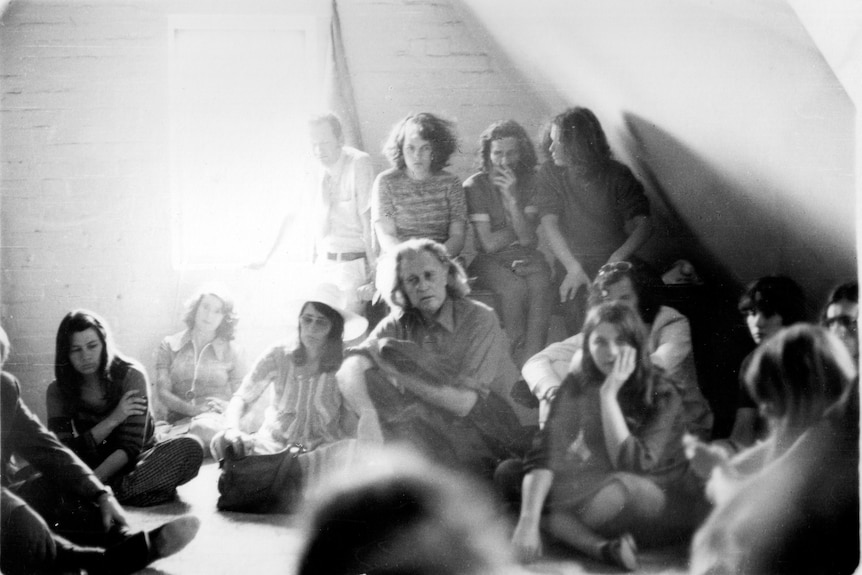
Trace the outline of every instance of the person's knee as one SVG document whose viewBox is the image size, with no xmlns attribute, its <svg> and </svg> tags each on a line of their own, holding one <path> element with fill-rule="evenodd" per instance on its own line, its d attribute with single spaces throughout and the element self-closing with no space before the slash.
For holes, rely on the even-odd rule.
<svg viewBox="0 0 862 575">
<path fill-rule="evenodd" d="M 353 355 L 345 358 L 341 366 L 336 375 L 336 378 L 340 392 L 350 406 L 357 412 L 371 406 L 366 404 L 369 402 L 365 374 L 373 365 L 370 359 L 364 356 L 358 355 Z"/>
<path fill-rule="evenodd" d="M 38 572 L 48 572 L 56 567 L 57 549 L 53 534 L 44 519 L 30 507 L 25 504 L 12 510 L 4 524 L 4 528 L 0 536 L 0 570 L 7 575 L 13 575 Z"/>
</svg>

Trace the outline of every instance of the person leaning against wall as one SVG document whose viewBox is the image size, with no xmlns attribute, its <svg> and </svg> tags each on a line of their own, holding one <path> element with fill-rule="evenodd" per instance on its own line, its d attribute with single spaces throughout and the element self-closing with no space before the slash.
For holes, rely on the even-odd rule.
<svg viewBox="0 0 862 575">
<path fill-rule="evenodd" d="M 537 180 L 536 206 L 550 247 L 557 260 L 556 269 L 560 300 L 568 335 L 579 333 L 586 309 L 587 288 L 598 270 L 605 263 L 629 259 L 649 238 L 652 232 L 649 204 L 642 185 L 627 166 L 613 159 L 605 134 L 595 114 L 587 108 L 575 107 L 567 110 L 555 117 L 551 123 L 549 152 L 551 159 L 540 168 Z"/>
<path fill-rule="evenodd" d="M 251 264 L 252 269 L 259 269 L 269 261 L 291 227 L 299 224 L 298 218 L 310 219 L 314 237 L 313 260 L 318 273 L 329 282 L 335 283 L 348 297 L 347 307 L 354 313 L 364 314 L 366 302 L 373 297 L 373 272 L 377 255 L 370 218 L 372 184 L 375 174 L 370 155 L 345 144 L 342 123 L 334 113 L 329 112 L 311 117 L 308 123 L 311 150 L 317 164 L 312 170 L 309 183 L 312 211 L 293 212 L 284 218 L 276 239 L 266 257 L 261 261 Z"/>
</svg>

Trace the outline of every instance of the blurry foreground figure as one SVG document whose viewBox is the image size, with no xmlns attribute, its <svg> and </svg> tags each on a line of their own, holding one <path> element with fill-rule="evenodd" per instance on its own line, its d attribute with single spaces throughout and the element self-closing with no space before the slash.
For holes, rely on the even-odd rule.
<svg viewBox="0 0 862 575">
<path fill-rule="evenodd" d="M 709 488 L 717 507 L 694 538 L 691 565 L 693 574 L 732 573 L 832 574 L 853 573 L 859 563 L 858 382 L 848 352 L 837 337 L 816 326 L 799 325 L 782 331 L 756 351 L 746 377 L 747 385 L 769 419 L 771 432 L 767 440 L 736 456 L 730 463 L 716 466 Z"/>
<path fill-rule="evenodd" d="M 324 489 L 318 499 L 309 510 L 305 530 L 308 537 L 296 572 L 300 575 L 396 574 L 494 574 L 518 572 L 512 563 L 505 531 L 505 521 L 496 514 L 486 493 L 468 477 L 445 470 L 408 452 L 389 448 L 365 459 L 367 466 L 360 473 L 356 470 Z"/>
</svg>

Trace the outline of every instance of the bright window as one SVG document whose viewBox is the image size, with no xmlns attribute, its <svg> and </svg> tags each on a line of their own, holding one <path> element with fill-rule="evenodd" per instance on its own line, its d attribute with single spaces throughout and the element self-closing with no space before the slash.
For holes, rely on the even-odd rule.
<svg viewBox="0 0 862 575">
<path fill-rule="evenodd" d="M 222 268 L 243 266 L 265 255 L 287 210 L 302 208 L 301 196 L 307 150 L 305 121 L 319 95 L 320 77 L 315 19 L 308 17 L 225 17 L 179 16 L 170 19 L 171 43 L 171 182 L 173 201 L 174 263 L 177 268 Z M 303 254 L 306 246 L 283 242 Z"/>
</svg>

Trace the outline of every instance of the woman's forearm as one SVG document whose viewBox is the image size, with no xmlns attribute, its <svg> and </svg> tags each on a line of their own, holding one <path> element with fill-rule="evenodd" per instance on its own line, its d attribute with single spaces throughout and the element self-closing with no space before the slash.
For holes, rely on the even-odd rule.
<svg viewBox="0 0 862 575">
<path fill-rule="evenodd" d="M 107 457 L 99 466 L 94 469 L 94 473 L 100 481 L 107 483 L 121 470 L 126 466 L 129 461 L 128 454 L 122 450 L 116 450 Z"/>
<path fill-rule="evenodd" d="M 544 504 L 553 482 L 553 472 L 548 469 L 534 469 L 525 475 L 522 484 L 522 496 L 520 516 L 520 521 L 527 522 L 532 525 L 537 525 L 540 521 Z"/>
<path fill-rule="evenodd" d="M 227 428 L 239 429 L 240 427 L 241 420 L 245 413 L 246 407 L 244 400 L 237 396 L 233 396 L 227 406 L 225 413 L 225 419 Z"/>
<path fill-rule="evenodd" d="M 621 261 L 629 259 L 652 235 L 652 224 L 650 218 L 645 215 L 640 215 L 627 222 L 626 227 L 629 234 L 626 240 L 611 256 L 608 261 Z"/>
</svg>

